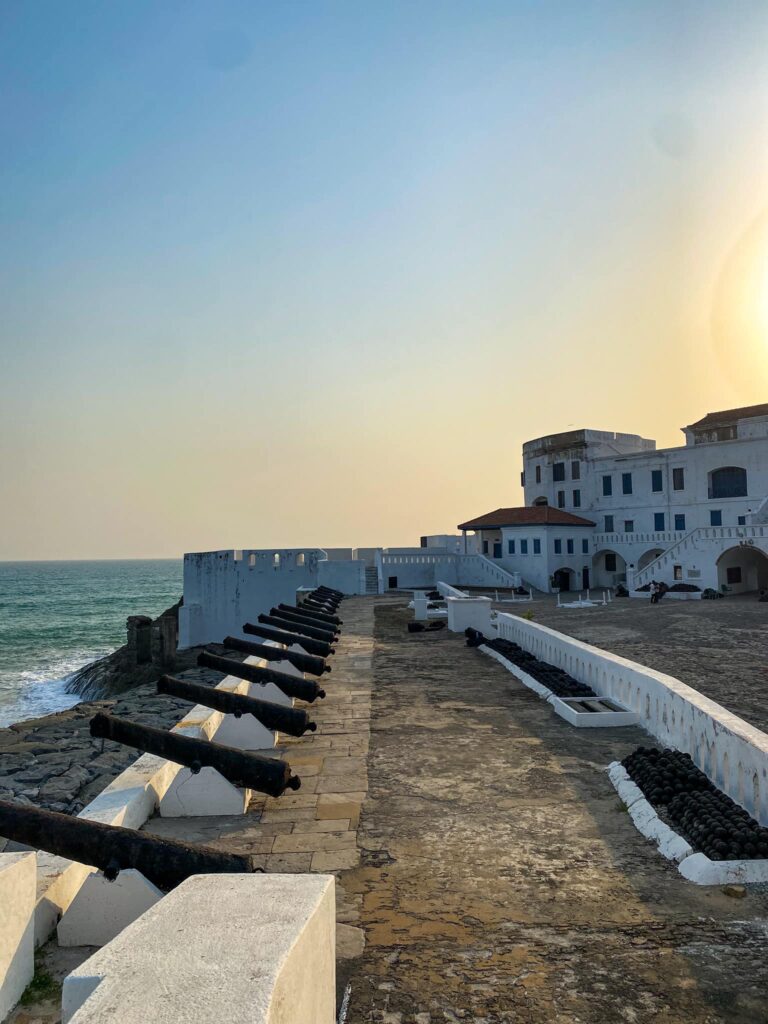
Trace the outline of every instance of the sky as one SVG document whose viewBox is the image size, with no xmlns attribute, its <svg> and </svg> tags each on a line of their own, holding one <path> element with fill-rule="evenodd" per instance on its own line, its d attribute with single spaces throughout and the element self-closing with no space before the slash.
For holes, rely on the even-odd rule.
<svg viewBox="0 0 768 1024">
<path fill-rule="evenodd" d="M 521 443 L 576 426 L 639 433 L 667 446 L 683 442 L 678 428 L 713 410 L 768 401 L 768 4 L 761 2 L 450 2 L 336 3 L 172 0 L 122 3 L 2 0 L 0 24 L 0 559 L 178 557 L 186 551 L 260 547 L 410 545 L 493 508 L 520 503 Z"/>
</svg>

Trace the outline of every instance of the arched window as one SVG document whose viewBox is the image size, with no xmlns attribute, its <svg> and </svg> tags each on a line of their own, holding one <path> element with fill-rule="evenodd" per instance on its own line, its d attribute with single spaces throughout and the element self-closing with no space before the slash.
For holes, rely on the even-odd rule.
<svg viewBox="0 0 768 1024">
<path fill-rule="evenodd" d="M 715 499 L 747 496 L 747 475 L 746 470 L 740 467 L 725 467 L 712 471 L 709 475 L 709 499 Z"/>
<path fill-rule="evenodd" d="M 535 499 L 533 505 L 537 507 L 546 506 L 548 505 L 548 499 L 543 496 Z"/>
</svg>

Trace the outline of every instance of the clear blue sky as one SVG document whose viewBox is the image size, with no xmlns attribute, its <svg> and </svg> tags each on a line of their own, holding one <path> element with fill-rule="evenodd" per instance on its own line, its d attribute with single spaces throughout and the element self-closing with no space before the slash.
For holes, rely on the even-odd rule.
<svg viewBox="0 0 768 1024">
<path fill-rule="evenodd" d="M 168 555 L 210 547 L 405 543 L 519 498 L 520 442 L 573 425 L 633 431 L 676 444 L 678 427 L 713 409 L 768 399 L 765 337 L 756 327 L 768 264 L 768 3 L 457 3 L 5 2 L 0 7 L 0 488 L 0 558 Z"/>
</svg>

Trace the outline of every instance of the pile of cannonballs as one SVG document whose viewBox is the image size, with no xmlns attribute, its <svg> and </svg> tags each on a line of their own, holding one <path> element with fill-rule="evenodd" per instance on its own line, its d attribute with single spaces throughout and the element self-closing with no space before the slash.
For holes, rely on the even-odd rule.
<svg viewBox="0 0 768 1024">
<path fill-rule="evenodd" d="M 468 647 L 484 644 L 535 679 L 557 696 L 563 698 L 596 697 L 594 691 L 588 686 L 579 682 L 562 670 L 540 660 L 515 643 L 502 638 L 489 639 L 473 629 L 465 630 Z"/>
<path fill-rule="evenodd" d="M 702 852 L 712 860 L 740 860 L 768 858 L 768 829 L 760 827 L 747 812 L 713 785 L 704 773 L 695 766 L 690 756 L 679 751 L 640 747 L 621 763 L 652 805 L 665 807 L 664 816 L 671 826 L 688 841 L 693 848 Z"/>
</svg>

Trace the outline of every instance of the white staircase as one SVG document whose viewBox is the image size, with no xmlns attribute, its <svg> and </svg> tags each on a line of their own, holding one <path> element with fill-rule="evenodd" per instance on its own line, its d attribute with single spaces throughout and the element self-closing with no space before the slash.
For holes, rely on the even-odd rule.
<svg viewBox="0 0 768 1024">
<path fill-rule="evenodd" d="M 365 594 L 378 594 L 379 590 L 378 573 L 377 567 L 374 565 L 367 565 L 365 568 Z"/>
</svg>

